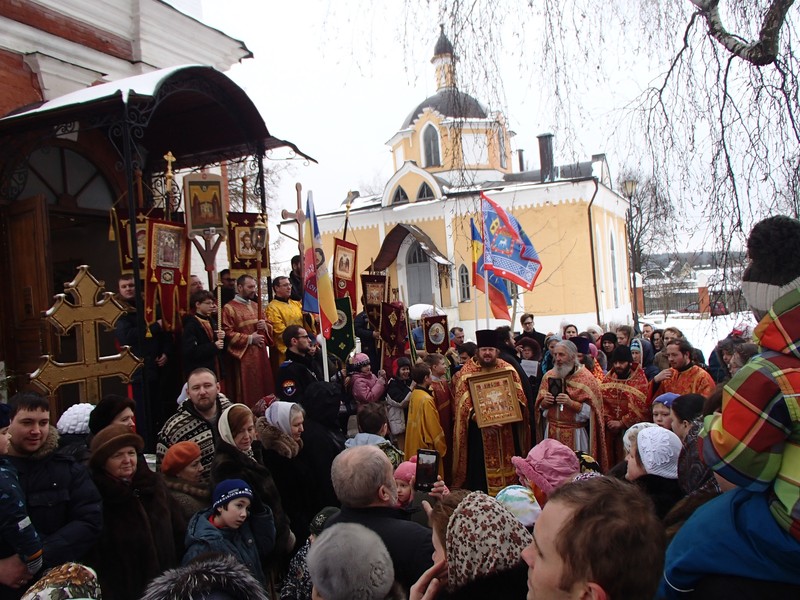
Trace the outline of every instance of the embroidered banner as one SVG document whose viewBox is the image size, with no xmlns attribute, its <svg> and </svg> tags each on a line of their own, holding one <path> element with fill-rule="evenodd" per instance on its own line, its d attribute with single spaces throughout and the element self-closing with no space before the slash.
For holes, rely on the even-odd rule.
<svg viewBox="0 0 800 600">
<path fill-rule="evenodd" d="M 186 314 L 188 302 L 188 284 L 190 267 L 188 242 L 184 224 L 158 220 L 150 218 L 147 222 L 147 254 L 145 280 L 145 319 L 148 324 L 153 324 L 158 318 L 162 319 L 162 330 L 173 331 L 180 323 L 182 316 Z M 156 309 L 160 305 L 160 315 Z"/>
<path fill-rule="evenodd" d="M 355 314 L 357 310 L 357 282 L 355 274 L 356 270 L 357 250 L 357 245 L 334 237 L 334 254 L 333 271 L 334 293 L 337 298 L 349 298 L 351 305 L 351 311 Z"/>
</svg>

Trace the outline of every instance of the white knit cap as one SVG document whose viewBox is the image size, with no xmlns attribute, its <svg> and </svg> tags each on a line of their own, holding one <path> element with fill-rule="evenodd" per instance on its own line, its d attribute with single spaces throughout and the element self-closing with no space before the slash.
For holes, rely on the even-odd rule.
<svg viewBox="0 0 800 600">
<path fill-rule="evenodd" d="M 89 433 L 89 418 L 90 414 L 94 408 L 94 405 L 89 403 L 80 403 L 71 406 L 62 414 L 57 423 L 57 429 L 60 434 L 76 434 L 80 435 Z"/>
<path fill-rule="evenodd" d="M 682 447 L 682 443 L 679 437 L 672 431 L 661 427 L 650 427 L 640 430 L 637 436 L 637 448 L 644 468 L 647 474 L 655 475 L 669 479 L 678 479 L 678 461 Z"/>
</svg>

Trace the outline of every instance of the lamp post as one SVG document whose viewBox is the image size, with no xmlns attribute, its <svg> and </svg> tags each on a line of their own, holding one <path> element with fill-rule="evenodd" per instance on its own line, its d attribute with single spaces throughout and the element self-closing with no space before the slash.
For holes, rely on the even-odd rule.
<svg viewBox="0 0 800 600">
<path fill-rule="evenodd" d="M 629 249 L 629 256 L 630 272 L 632 284 L 634 333 L 639 331 L 638 310 L 638 304 L 636 278 L 635 257 L 635 247 L 633 231 L 633 212 L 632 199 L 636 192 L 638 185 L 638 181 L 634 179 L 627 179 L 622 183 L 623 195 L 627 198 L 629 205 L 627 213 L 627 222 Z"/>
</svg>

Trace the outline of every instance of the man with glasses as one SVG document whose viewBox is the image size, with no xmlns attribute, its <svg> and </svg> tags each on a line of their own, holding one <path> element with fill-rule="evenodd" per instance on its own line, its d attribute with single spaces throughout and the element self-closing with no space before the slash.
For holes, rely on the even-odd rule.
<svg viewBox="0 0 800 600">
<path fill-rule="evenodd" d="M 276 394 L 280 400 L 294 402 L 302 402 L 306 388 L 313 382 L 317 380 L 312 363 L 313 359 L 310 353 L 311 343 L 309 335 L 305 329 L 297 325 L 290 325 L 282 333 L 283 342 L 286 347 L 286 359 L 280 366 L 276 379 Z"/>
<path fill-rule="evenodd" d="M 545 334 L 536 331 L 534 325 L 534 315 L 531 313 L 524 313 L 520 318 L 520 323 L 522 327 L 522 332 L 514 337 L 514 341 L 516 345 L 522 337 L 526 337 L 534 339 L 543 350 L 545 347 Z"/>
</svg>

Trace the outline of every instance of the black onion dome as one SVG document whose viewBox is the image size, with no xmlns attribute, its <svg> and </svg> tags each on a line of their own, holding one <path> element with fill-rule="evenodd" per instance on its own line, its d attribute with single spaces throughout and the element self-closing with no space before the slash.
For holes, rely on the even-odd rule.
<svg viewBox="0 0 800 600">
<path fill-rule="evenodd" d="M 441 32 L 434 49 L 434 57 L 444 55 L 454 55 L 454 50 L 452 44 L 445 34 L 444 31 L 444 24 L 440 25 Z"/>
<path fill-rule="evenodd" d="M 405 119 L 400 129 L 406 129 L 415 121 L 425 108 L 429 108 L 446 117 L 457 118 L 477 118 L 484 119 L 488 117 L 487 109 L 477 100 L 468 94 L 453 88 L 445 88 L 421 102 Z"/>
</svg>

